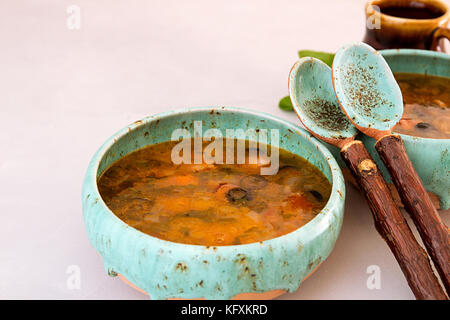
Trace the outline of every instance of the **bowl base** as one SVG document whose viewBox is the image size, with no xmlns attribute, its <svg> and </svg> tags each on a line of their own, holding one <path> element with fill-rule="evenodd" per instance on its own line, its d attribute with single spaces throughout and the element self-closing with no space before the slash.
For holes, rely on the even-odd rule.
<svg viewBox="0 0 450 320">
<path fill-rule="evenodd" d="M 234 296 L 231 300 L 272 300 L 286 293 L 286 290 L 276 289 L 278 290 L 273 290 L 260 293 L 248 292 L 250 293 L 241 293 Z M 134 284 L 130 281 L 124 276 L 120 274 L 117 274 L 120 279 L 128 285 L 138 291 L 146 295 L 151 299 L 148 293 Z M 180 298 L 170 298 L 167 300 L 205 300 L 205 298 L 194 298 L 190 299 Z M 307 279 L 311 275 L 315 272 L 322 262 L 321 261 L 303 280 L 303 281 Z"/>
</svg>

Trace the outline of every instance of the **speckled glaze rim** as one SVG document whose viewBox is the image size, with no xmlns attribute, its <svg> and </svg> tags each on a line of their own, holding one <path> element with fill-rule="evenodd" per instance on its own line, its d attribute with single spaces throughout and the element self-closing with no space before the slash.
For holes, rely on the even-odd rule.
<svg viewBox="0 0 450 320">
<path fill-rule="evenodd" d="M 266 113 L 233 107 L 200 107 L 169 111 L 146 117 L 127 126 L 120 130 L 108 139 L 97 151 L 91 160 L 84 181 L 82 193 L 83 211 L 86 228 L 90 241 L 103 258 L 107 273 L 114 276 L 119 273 L 149 294 L 152 299 L 169 298 L 173 297 L 218 299 L 229 299 L 238 294 L 245 292 L 263 292 L 280 289 L 292 292 L 296 290 L 305 276 L 309 273 L 329 255 L 333 247 L 342 224 L 345 195 L 345 183 L 340 169 L 336 161 L 328 149 L 308 132 L 287 121 Z M 238 245 L 210 247 L 196 245 L 176 243 L 156 238 L 141 232 L 126 224 L 115 215 L 104 203 L 97 188 L 97 175 L 100 164 L 106 152 L 121 138 L 140 127 L 163 118 L 180 116 L 184 114 L 198 112 L 209 113 L 213 110 L 224 112 L 236 113 L 240 116 L 248 115 L 277 122 L 287 129 L 301 136 L 314 145 L 317 151 L 324 159 L 329 167 L 332 179 L 332 190 L 331 195 L 326 205 L 318 215 L 299 229 L 280 237 L 257 243 Z M 214 293 L 209 294 L 210 288 L 191 288 L 187 290 L 171 290 L 166 287 L 165 293 L 159 288 L 160 284 L 149 285 L 141 284 L 136 273 L 139 267 L 132 271 L 122 262 L 112 261 L 116 253 L 110 253 L 125 250 L 120 245 L 112 244 L 111 238 L 106 238 L 110 232 L 125 232 L 136 241 L 135 247 L 141 245 L 149 251 L 158 248 L 157 252 L 151 252 L 149 256 L 164 252 L 170 252 L 174 261 L 179 257 L 184 257 L 185 260 L 202 258 L 211 263 L 211 258 L 241 256 L 251 258 L 275 249 L 279 248 L 287 252 L 294 247 L 300 252 L 304 246 L 322 236 L 322 240 L 330 238 L 330 243 L 321 243 L 319 247 L 322 255 L 317 261 L 308 262 L 308 267 L 304 272 L 285 281 L 272 281 L 260 280 L 259 285 L 255 288 L 255 281 L 249 286 L 236 283 L 236 288 L 228 288 L 228 292 Z M 302 266 L 290 266 L 291 274 Z M 334 235 L 324 235 L 328 231 Z M 274 278 L 277 270 L 272 270 Z M 177 280 L 172 279 L 171 283 L 175 284 Z M 309 252 L 312 256 L 317 253 Z M 196 273 L 192 277 L 198 277 Z"/>
</svg>

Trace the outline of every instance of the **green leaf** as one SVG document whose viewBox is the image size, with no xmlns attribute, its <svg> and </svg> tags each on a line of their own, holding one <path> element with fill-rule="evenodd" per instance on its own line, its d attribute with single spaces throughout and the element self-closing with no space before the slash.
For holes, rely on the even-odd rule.
<svg viewBox="0 0 450 320">
<path fill-rule="evenodd" d="M 309 50 L 302 50 L 298 51 L 299 58 L 308 57 L 313 57 L 318 59 L 322 61 L 331 67 L 335 54 L 324 52 Z"/>
<path fill-rule="evenodd" d="M 293 106 L 291 102 L 290 96 L 287 96 L 283 98 L 279 101 L 279 108 L 285 111 L 294 111 Z"/>
</svg>

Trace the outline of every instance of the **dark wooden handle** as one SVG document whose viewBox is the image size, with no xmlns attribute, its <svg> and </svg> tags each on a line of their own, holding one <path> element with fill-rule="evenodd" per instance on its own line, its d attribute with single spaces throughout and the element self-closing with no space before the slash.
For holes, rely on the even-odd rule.
<svg viewBox="0 0 450 320">
<path fill-rule="evenodd" d="M 407 154 L 400 136 L 396 135 L 387 135 L 378 140 L 375 147 L 386 166 L 391 176 L 395 186 L 407 211 L 410 215 L 416 226 L 429 254 L 432 259 L 444 285 L 448 294 L 450 294 L 450 246 L 448 229 L 442 221 L 412 164 Z"/>
<path fill-rule="evenodd" d="M 405 219 L 395 204 L 384 179 L 373 160 L 364 146 L 361 141 L 353 141 L 342 148 L 341 155 L 351 172 L 363 191 L 373 215 L 376 229 L 387 243 L 398 262 L 405 276 L 412 291 L 417 299 L 447 299 L 445 294 L 432 270 L 428 257 L 425 251 L 417 242 Z"/>
</svg>

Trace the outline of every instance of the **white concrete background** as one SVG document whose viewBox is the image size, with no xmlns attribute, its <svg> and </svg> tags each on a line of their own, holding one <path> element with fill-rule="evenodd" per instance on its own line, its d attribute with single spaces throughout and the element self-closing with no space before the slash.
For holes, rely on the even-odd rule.
<svg viewBox="0 0 450 320">
<path fill-rule="evenodd" d="M 363 0 L 227 1 L 196 0 L 188 1 L 154 1 L 58 0 L 32 1 L 4 0 L 0 2 L 0 89 L 0 218 L 0 298 L 39 299 L 146 299 L 116 278 L 106 277 L 100 257 L 88 242 L 82 219 L 80 194 L 83 177 L 90 158 L 103 141 L 116 131 L 134 120 L 162 111 L 191 106 L 225 105 L 246 107 L 271 113 L 294 122 L 296 117 L 277 108 L 278 99 L 287 94 L 287 77 L 299 49 L 335 50 L 345 43 L 362 39 L 364 30 Z M 343 229 L 332 254 L 312 276 L 303 283 L 297 292 L 284 295 L 282 299 L 413 299 L 412 295 L 394 258 L 373 227 L 372 217 L 362 197 L 349 186 Z M 73 3 L 81 8 L 81 30 L 68 30 L 66 8 Z M 70 265 L 78 265 L 81 271 L 81 290 L 68 290 L 66 271 Z M 368 290 L 366 268 L 377 264 L 381 270 L 381 290 Z M 442 213 L 444 220 L 449 223 L 449 213 Z"/>
</svg>

